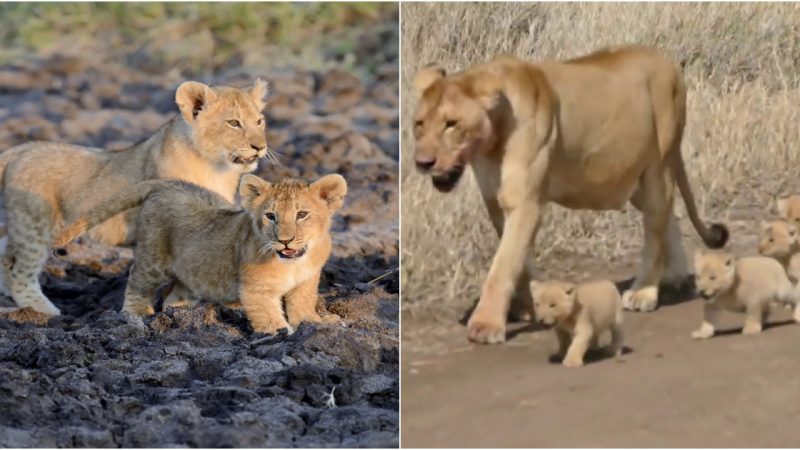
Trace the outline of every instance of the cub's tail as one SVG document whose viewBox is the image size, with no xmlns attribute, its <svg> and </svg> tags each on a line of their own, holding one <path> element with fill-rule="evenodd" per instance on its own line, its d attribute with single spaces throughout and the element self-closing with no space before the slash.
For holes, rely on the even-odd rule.
<svg viewBox="0 0 800 450">
<path fill-rule="evenodd" d="M 132 185 L 119 191 L 111 198 L 92 209 L 66 227 L 57 235 L 52 244 L 56 254 L 62 256 L 66 255 L 65 246 L 93 227 L 104 222 L 114 216 L 127 210 L 142 205 L 151 193 L 161 188 L 176 183 L 176 180 L 149 180 Z"/>
</svg>

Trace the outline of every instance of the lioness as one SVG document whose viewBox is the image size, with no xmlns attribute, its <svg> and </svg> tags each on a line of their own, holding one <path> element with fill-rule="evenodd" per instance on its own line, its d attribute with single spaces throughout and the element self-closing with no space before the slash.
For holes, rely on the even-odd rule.
<svg viewBox="0 0 800 450">
<path fill-rule="evenodd" d="M 0 285 L 7 286 L 18 307 L 28 306 L 40 312 L 57 315 L 61 312 L 42 293 L 38 277 L 47 258 L 49 245 L 56 231 L 66 222 L 71 221 L 113 195 L 118 190 L 143 180 L 165 178 L 186 180 L 207 188 L 232 201 L 241 175 L 256 170 L 257 160 L 267 154 L 266 127 L 262 111 L 265 106 L 266 83 L 259 79 L 251 88 L 243 89 L 223 86 L 211 87 L 198 82 L 185 82 L 178 87 L 175 97 L 180 113 L 148 139 L 125 150 L 111 151 L 51 142 L 33 142 L 14 147 L 0 154 L 0 176 L 7 215 L 8 243 L 3 260 L 5 283 L 0 278 Z M 130 244 L 135 231 L 136 210 L 112 218 L 92 231 L 91 237 L 111 245 Z"/>
<path fill-rule="evenodd" d="M 596 344 L 599 337 L 604 331 L 611 331 L 611 343 L 607 350 L 612 355 L 618 357 L 622 354 L 622 345 L 623 333 L 622 329 L 623 315 L 622 300 L 615 285 L 609 281 L 597 281 L 582 283 L 578 285 L 561 281 L 549 281 L 543 282 L 531 281 L 529 285 L 537 321 L 546 326 L 554 326 L 559 345 L 558 356 L 563 358 L 563 366 L 568 367 L 582 367 L 585 353 L 591 344 Z"/>
<path fill-rule="evenodd" d="M 721 309 L 746 313 L 744 326 L 742 330 L 742 334 L 751 334 L 760 332 L 769 313 L 770 305 L 773 301 L 795 306 L 794 318 L 800 323 L 800 304 L 798 300 L 798 293 L 791 284 L 782 266 L 774 259 L 761 256 L 752 256 L 735 259 L 731 253 L 724 251 L 701 252 L 697 250 L 695 257 L 696 289 L 705 302 L 704 306 L 703 321 L 700 327 L 692 333 L 692 338 L 701 339 L 712 337 L 715 332 L 717 318 Z"/>
<path fill-rule="evenodd" d="M 800 233 L 794 225 L 788 222 L 781 220 L 762 223 L 758 249 L 760 255 L 776 259 L 784 268 L 792 283 L 797 283 L 800 278 Z"/>
<path fill-rule="evenodd" d="M 332 215 L 342 204 L 347 188 L 344 178 L 339 175 L 328 175 L 311 184 L 291 179 L 272 184 L 253 175 L 244 175 L 239 189 L 244 209 L 234 209 L 233 205 L 220 196 L 190 183 L 172 180 L 159 180 L 140 183 L 121 191 L 65 228 L 53 243 L 55 248 L 61 248 L 88 229 L 127 209 L 142 205 L 136 230 L 136 258 L 128 280 L 123 309 L 139 315 L 152 314 L 154 297 L 158 289 L 177 278 L 194 299 L 223 303 L 240 301 L 255 331 L 265 333 L 274 333 L 283 328 L 291 329 L 303 321 L 319 322 L 323 320 L 315 310 L 321 269 L 331 253 L 330 227 Z M 281 305 L 282 295 L 286 300 L 287 324 Z"/>
<path fill-rule="evenodd" d="M 492 221 L 501 239 L 477 306 L 468 323 L 468 339 L 481 343 L 504 342 L 506 319 L 514 286 L 525 286 L 534 269 L 530 247 L 535 238 L 545 204 L 551 201 L 575 209 L 609 210 L 621 208 L 629 201 L 643 213 L 645 234 L 643 262 L 631 290 L 623 296 L 627 309 L 653 311 L 657 305 L 659 283 L 666 266 L 666 279 L 683 282 L 688 274 L 678 223 L 673 213 L 674 187 L 676 182 L 687 207 L 689 218 L 707 247 L 723 247 L 729 235 L 726 227 L 720 224 L 706 226 L 698 215 L 679 148 L 685 122 L 686 90 L 678 67 L 654 51 L 638 46 L 604 50 L 573 60 L 530 63 L 506 55 L 448 76 L 441 67 L 426 67 L 415 76 L 414 85 L 421 97 L 414 117 L 415 159 L 418 169 L 431 174 L 434 187 L 445 193 L 453 189 L 468 164 L 472 167 Z"/>
</svg>

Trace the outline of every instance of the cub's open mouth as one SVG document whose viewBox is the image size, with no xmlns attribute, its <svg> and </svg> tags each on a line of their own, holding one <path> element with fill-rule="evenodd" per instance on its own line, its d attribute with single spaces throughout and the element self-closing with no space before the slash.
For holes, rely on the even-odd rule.
<svg viewBox="0 0 800 450">
<path fill-rule="evenodd" d="M 255 156 L 244 158 L 246 157 L 237 156 L 233 158 L 232 162 L 236 164 L 247 165 L 251 164 L 257 160 L 257 156 L 253 155 Z"/>
<path fill-rule="evenodd" d="M 292 249 L 287 247 L 278 251 L 277 250 L 278 256 L 284 259 L 290 259 L 302 257 L 307 252 L 307 247 L 302 247 L 304 248 L 298 250 Z"/>
</svg>

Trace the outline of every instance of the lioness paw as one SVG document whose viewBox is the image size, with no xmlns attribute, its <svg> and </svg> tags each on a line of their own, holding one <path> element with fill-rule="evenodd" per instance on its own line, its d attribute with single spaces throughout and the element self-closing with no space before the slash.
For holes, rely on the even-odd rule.
<svg viewBox="0 0 800 450">
<path fill-rule="evenodd" d="M 624 310 L 647 312 L 652 312 L 657 308 L 658 302 L 658 292 L 656 288 L 652 287 L 645 288 L 635 291 L 629 290 L 624 293 L 622 297 L 622 302 Z"/>
<path fill-rule="evenodd" d="M 482 344 L 500 344 L 505 342 L 505 325 L 501 323 L 494 323 L 482 320 L 473 320 L 471 319 L 468 324 L 468 339 L 472 342 Z"/>
</svg>

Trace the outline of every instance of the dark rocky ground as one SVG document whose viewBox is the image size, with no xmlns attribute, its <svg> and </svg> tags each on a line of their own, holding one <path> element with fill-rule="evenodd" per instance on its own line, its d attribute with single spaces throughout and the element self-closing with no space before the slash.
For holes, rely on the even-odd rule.
<svg viewBox="0 0 800 450">
<path fill-rule="evenodd" d="M 316 72 L 297 70 L 234 70 L 199 79 L 206 82 L 246 86 L 259 75 L 271 83 L 271 98 L 267 111 L 269 145 L 281 156 L 276 164 L 264 161 L 258 174 L 270 180 L 288 176 L 314 178 L 333 171 L 343 174 L 349 182 L 349 195 L 333 226 L 334 252 L 324 271 L 319 307 L 340 315 L 347 326 L 303 324 L 293 335 L 255 335 L 241 311 L 204 303 L 192 308 L 167 308 L 142 322 L 120 312 L 131 250 L 86 243 L 73 244 L 68 261 L 50 260 L 42 277 L 45 292 L 64 314 L 50 319 L 22 311 L 0 316 L 0 446 L 15 447 L 327 446 L 398 446 L 398 163 L 397 60 L 379 67 L 374 78 L 365 81 L 341 69 Z M 185 78 L 173 72 L 157 74 L 127 65 L 56 55 L 45 58 L 31 58 L 0 67 L 0 150 L 30 140 L 52 140 L 110 148 L 121 148 L 148 136 L 175 113 L 174 90 Z M 13 306 L 11 299 L 0 296 L 0 306 Z"/>
</svg>

